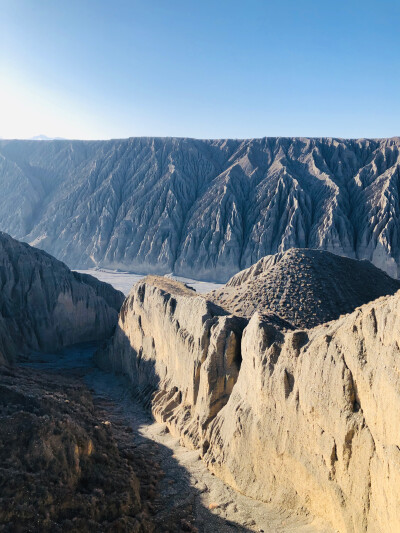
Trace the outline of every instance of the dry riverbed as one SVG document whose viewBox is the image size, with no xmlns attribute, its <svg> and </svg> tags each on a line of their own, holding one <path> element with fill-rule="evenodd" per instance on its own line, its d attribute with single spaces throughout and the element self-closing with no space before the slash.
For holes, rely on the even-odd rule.
<svg viewBox="0 0 400 533">
<path fill-rule="evenodd" d="M 132 391 L 122 378 L 100 371 L 92 365 L 91 358 L 95 346 L 69 348 L 62 356 L 45 356 L 37 354 L 26 366 L 59 373 L 72 379 L 83 380 L 92 393 L 97 414 L 110 428 L 119 447 L 125 449 L 132 448 L 132 461 L 141 485 L 141 497 L 153 523 L 155 533 L 180 532 L 223 533 L 238 532 L 293 533 L 332 532 L 321 524 L 296 516 L 291 516 L 283 510 L 277 510 L 268 505 L 251 499 L 235 491 L 209 472 L 197 453 L 180 446 L 179 441 L 171 436 L 165 426 L 154 421 L 140 403 L 136 400 Z"/>
</svg>

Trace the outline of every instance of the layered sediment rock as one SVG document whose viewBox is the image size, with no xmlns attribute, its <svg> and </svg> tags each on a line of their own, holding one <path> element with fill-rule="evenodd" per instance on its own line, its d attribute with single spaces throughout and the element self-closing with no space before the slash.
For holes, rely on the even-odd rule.
<svg viewBox="0 0 400 533">
<path fill-rule="evenodd" d="M 192 447 L 201 445 L 203 433 L 212 419 L 227 401 L 238 376 L 240 365 L 240 344 L 241 334 L 246 321 L 238 317 L 228 316 L 225 311 L 181 283 L 151 275 L 136 284 L 122 306 L 116 333 L 107 348 L 98 352 L 95 358 L 100 366 L 127 374 L 132 382 L 144 397 L 148 398 L 154 393 L 151 400 L 152 411 L 157 419 L 166 423 L 174 434 L 179 435 L 186 444 Z"/>
<path fill-rule="evenodd" d="M 224 480 L 245 494 L 297 513 L 310 513 L 321 518 L 342 533 L 380 532 L 400 529 L 400 503 L 397 488 L 400 481 L 400 439 L 397 428 L 400 417 L 400 374 L 398 370 L 400 353 L 400 293 L 383 297 L 355 309 L 352 313 L 311 329 L 297 330 L 275 314 L 255 312 L 250 321 L 232 315 L 177 282 L 151 277 L 137 284 L 123 305 L 116 334 L 110 345 L 96 355 L 100 364 L 126 374 L 151 403 L 153 413 L 189 446 L 198 448 L 209 468 Z"/>
<path fill-rule="evenodd" d="M 4 233 L 0 233 L 0 355 L 2 362 L 14 360 L 18 354 L 31 350 L 56 351 L 65 346 L 81 342 L 103 340 L 111 335 L 116 324 L 119 310 L 124 298 L 123 294 L 108 285 L 93 278 L 70 271 L 67 266 L 44 252 L 13 239 Z"/>
<path fill-rule="evenodd" d="M 174 272 L 185 277 L 226 282 L 231 276 L 265 256 L 296 247 L 317 248 L 360 259 L 368 259 L 394 277 L 398 277 L 400 261 L 399 235 L 400 231 L 399 191 L 400 139 L 269 138 L 242 140 L 203 140 L 172 138 L 132 138 L 106 141 L 40 141 L 0 140 L 0 229 L 47 251 L 70 266 L 83 269 L 97 266 L 160 274 Z"/>
</svg>

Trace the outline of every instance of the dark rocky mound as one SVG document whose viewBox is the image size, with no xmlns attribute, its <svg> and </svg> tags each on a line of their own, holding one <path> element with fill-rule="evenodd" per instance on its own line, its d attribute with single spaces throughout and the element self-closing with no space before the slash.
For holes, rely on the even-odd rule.
<svg viewBox="0 0 400 533">
<path fill-rule="evenodd" d="M 65 346 L 81 342 L 102 340 L 110 336 L 117 322 L 119 310 L 125 296 L 110 285 L 89 276 L 73 272 L 63 263 L 42 251 L 15 240 L 6 234 L 0 232 L 0 361 L 13 361 L 19 353 L 29 350 L 56 351 Z"/>
<path fill-rule="evenodd" d="M 135 450 L 121 447 L 116 442 L 109 421 L 99 418 L 88 390 L 78 383 L 59 376 L 20 367 L 8 368 L 1 366 L 0 374 L 0 532 L 10 532 L 127 532 L 144 533 L 153 531 L 146 503 L 141 502 L 140 485 L 136 473 L 140 467 L 135 462 Z"/>
<path fill-rule="evenodd" d="M 400 289 L 400 281 L 394 279 L 367 261 L 360 261 L 338 256 L 326 251 L 293 248 L 283 253 L 264 257 L 248 269 L 241 271 L 230 279 L 226 286 L 207 295 L 207 297 L 228 311 L 248 318 L 257 310 L 263 313 L 274 313 L 294 326 L 309 328 L 337 318 L 341 315 L 351 312 L 357 307 L 383 296 L 393 294 Z"/>
</svg>

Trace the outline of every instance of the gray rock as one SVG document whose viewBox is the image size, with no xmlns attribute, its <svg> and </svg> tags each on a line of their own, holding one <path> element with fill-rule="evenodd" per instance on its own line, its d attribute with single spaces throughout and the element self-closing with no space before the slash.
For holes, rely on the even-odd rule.
<svg viewBox="0 0 400 533">
<path fill-rule="evenodd" d="M 399 193 L 398 189 L 400 138 L 345 140 L 340 139 L 272 138 L 245 140 L 202 140 L 167 138 L 132 138 L 124 140 L 100 141 L 0 141 L 0 228 L 18 238 L 41 247 L 74 268 L 98 266 L 127 269 L 139 273 L 174 273 L 187 277 L 225 282 L 233 275 L 263 257 L 295 247 L 318 248 L 353 258 L 368 259 L 395 278 L 399 275 L 400 254 Z"/>
<path fill-rule="evenodd" d="M 341 315 L 352 312 L 355 308 L 385 295 L 393 294 L 400 289 L 400 281 L 394 279 L 367 261 L 360 261 L 338 256 L 326 251 L 305 249 L 291 249 L 285 252 L 265 257 L 260 260 L 251 267 L 234 275 L 224 287 L 206 294 L 207 298 L 228 311 L 237 315 L 250 318 L 257 309 L 260 313 L 277 315 L 297 328 L 312 327 L 337 318 Z"/>
<path fill-rule="evenodd" d="M 14 360 L 18 354 L 31 350 L 50 351 L 57 351 L 65 346 L 81 342 L 103 340 L 111 335 L 117 323 L 118 312 L 125 296 L 107 284 L 100 282 L 91 276 L 83 275 L 70 271 L 66 265 L 52 257 L 47 253 L 15 240 L 6 234 L 0 232 L 0 358 L 2 362 Z"/>
</svg>

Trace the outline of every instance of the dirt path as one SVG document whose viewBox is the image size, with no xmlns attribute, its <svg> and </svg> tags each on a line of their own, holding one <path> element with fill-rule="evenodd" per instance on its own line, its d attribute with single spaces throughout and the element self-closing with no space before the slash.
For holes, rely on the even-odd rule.
<svg viewBox="0 0 400 533">
<path fill-rule="evenodd" d="M 134 397 L 127 383 L 123 380 L 94 368 L 90 360 L 94 346 L 70 348 L 62 357 L 45 357 L 38 355 L 30 365 L 72 374 L 84 379 L 88 387 L 92 390 L 96 405 L 102 414 L 111 424 L 117 439 L 132 439 L 137 452 L 146 461 L 149 468 L 158 473 L 156 484 L 149 480 L 140 480 L 149 486 L 154 492 L 151 505 L 157 533 L 188 531 L 203 533 L 257 532 L 272 533 L 333 533 L 329 529 L 316 522 L 311 523 L 303 518 L 279 511 L 266 504 L 251 499 L 237 492 L 209 472 L 196 451 L 192 451 L 180 446 L 179 441 L 170 435 L 165 426 L 154 421 L 143 407 Z"/>
</svg>

